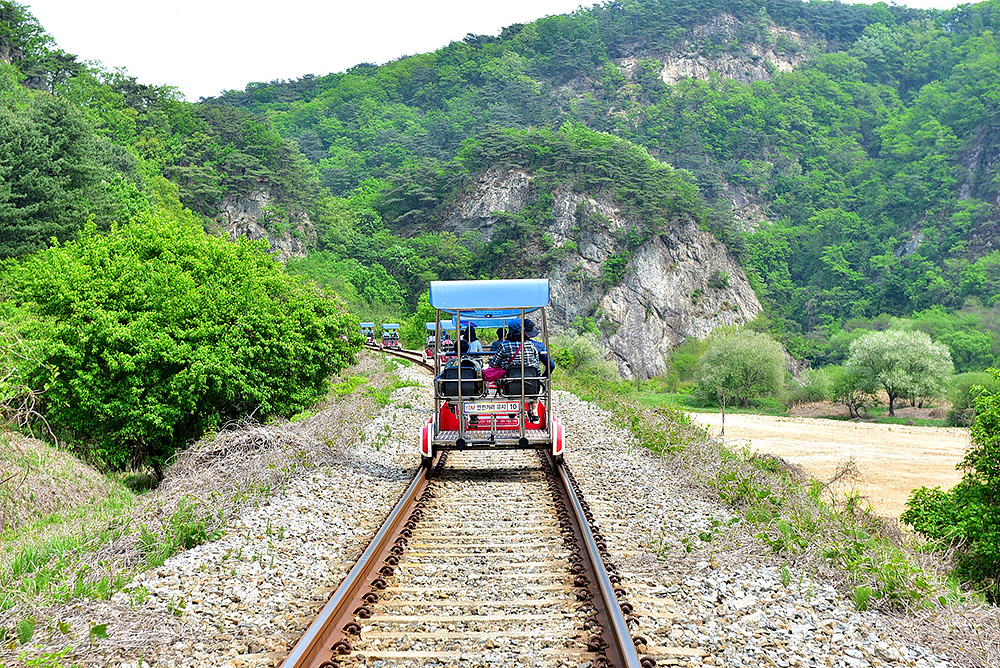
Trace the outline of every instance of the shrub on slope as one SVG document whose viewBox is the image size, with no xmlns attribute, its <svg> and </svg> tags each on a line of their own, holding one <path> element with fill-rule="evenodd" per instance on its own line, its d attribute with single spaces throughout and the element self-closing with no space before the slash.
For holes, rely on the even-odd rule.
<svg viewBox="0 0 1000 668">
<path fill-rule="evenodd" d="M 361 343 L 356 321 L 337 298 L 286 274 L 260 244 L 241 240 L 238 244 L 205 235 L 198 225 L 153 214 L 99 236 L 91 223 L 77 241 L 51 248 L 10 264 L 0 280 L 11 298 L 0 306 L 0 314 L 33 350 L 21 363 L 30 388 L 44 389 L 40 410 L 56 434 L 73 442 L 85 457 L 115 471 L 148 463 L 158 471 L 176 448 L 231 419 L 251 413 L 258 418 L 299 411 L 324 395 L 327 377 L 351 363 Z"/>
</svg>

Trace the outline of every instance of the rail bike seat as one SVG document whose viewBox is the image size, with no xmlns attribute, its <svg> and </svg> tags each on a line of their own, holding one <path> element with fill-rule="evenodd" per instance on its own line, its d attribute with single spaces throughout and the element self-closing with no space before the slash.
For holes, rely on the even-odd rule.
<svg viewBox="0 0 1000 668">
<path fill-rule="evenodd" d="M 462 359 L 460 363 L 454 361 L 448 364 L 437 377 L 435 381 L 438 395 L 452 400 L 467 399 L 475 399 L 484 395 L 485 388 L 480 365 L 471 359 Z"/>
<path fill-rule="evenodd" d="M 512 366 L 504 377 L 499 380 L 497 384 L 499 394 L 508 397 L 537 397 L 545 392 L 544 378 L 538 375 L 537 369 L 531 368 L 525 368 L 523 378 L 521 368 L 517 366 Z"/>
</svg>

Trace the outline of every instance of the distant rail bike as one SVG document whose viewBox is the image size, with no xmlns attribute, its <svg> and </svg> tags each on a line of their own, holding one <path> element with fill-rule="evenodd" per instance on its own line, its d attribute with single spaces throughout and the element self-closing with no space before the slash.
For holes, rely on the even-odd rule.
<svg viewBox="0 0 1000 668">
<path fill-rule="evenodd" d="M 455 335 L 454 337 L 455 328 L 454 324 L 444 322 L 440 323 L 443 331 L 440 337 L 436 335 L 438 322 L 428 322 L 424 326 L 429 333 L 425 341 L 423 356 L 424 362 L 429 362 L 436 356 L 440 356 L 442 362 L 446 362 L 449 358 L 454 356 L 456 352 Z"/>
<path fill-rule="evenodd" d="M 430 284 L 430 303 L 436 309 L 435 340 L 440 340 L 446 323 L 471 329 L 475 323 L 503 328 L 504 339 L 497 350 L 473 350 L 467 337 L 458 341 L 459 349 L 455 357 L 445 360 L 435 355 L 433 415 L 421 430 L 420 443 L 423 466 L 429 467 L 435 454 L 447 450 L 486 449 L 549 449 L 558 465 L 563 460 L 564 434 L 562 425 L 554 415 L 548 357 L 548 335 L 545 309 L 550 302 L 548 279 L 522 279 L 517 280 L 435 281 Z M 499 360 L 507 363 L 505 368 L 490 366 Z M 544 355 L 544 367 L 532 363 Z"/>
<path fill-rule="evenodd" d="M 375 333 L 375 323 L 360 323 L 360 327 L 361 333 L 365 340 L 366 345 L 373 346 L 376 344 Z"/>
<path fill-rule="evenodd" d="M 399 331 L 400 325 L 397 323 L 384 323 L 382 326 L 382 332 L 381 347 L 389 349 L 401 349 L 401 346 L 399 338 Z"/>
</svg>

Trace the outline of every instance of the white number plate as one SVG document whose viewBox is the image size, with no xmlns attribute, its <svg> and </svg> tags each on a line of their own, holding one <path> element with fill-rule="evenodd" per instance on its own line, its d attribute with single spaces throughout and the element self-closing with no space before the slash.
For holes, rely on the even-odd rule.
<svg viewBox="0 0 1000 668">
<path fill-rule="evenodd" d="M 469 402 L 464 404 L 464 410 L 466 414 L 503 414 L 518 413 L 521 407 L 519 402 Z"/>
</svg>

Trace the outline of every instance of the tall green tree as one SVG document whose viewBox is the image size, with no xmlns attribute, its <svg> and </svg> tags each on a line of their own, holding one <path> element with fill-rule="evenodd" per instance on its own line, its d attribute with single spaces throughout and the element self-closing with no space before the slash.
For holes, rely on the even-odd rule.
<svg viewBox="0 0 1000 668">
<path fill-rule="evenodd" d="M 66 101 L 47 93 L 35 92 L 24 110 L 19 112 L 0 106 L 0 258 L 19 256 L 46 247 L 52 238 L 64 240 L 74 237 L 89 215 L 94 215 L 104 228 L 114 215 L 115 204 L 106 187 L 113 175 L 108 163 L 111 157 L 106 144 L 98 142 L 82 116 Z"/>
<path fill-rule="evenodd" d="M 732 402 L 746 407 L 751 398 L 774 396 L 784 387 L 785 353 L 780 344 L 766 334 L 746 329 L 736 329 L 718 333 L 712 337 L 708 346 L 701 358 L 698 375 L 698 384 L 700 393 L 717 397 L 722 407 L 722 433 L 724 434 L 725 407 Z"/>
</svg>

